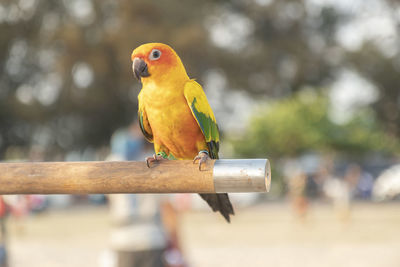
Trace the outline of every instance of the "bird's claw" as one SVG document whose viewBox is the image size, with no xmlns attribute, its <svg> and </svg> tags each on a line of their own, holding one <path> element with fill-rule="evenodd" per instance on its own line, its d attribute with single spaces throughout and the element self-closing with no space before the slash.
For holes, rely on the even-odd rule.
<svg viewBox="0 0 400 267">
<path fill-rule="evenodd" d="M 164 160 L 168 160 L 166 159 L 161 155 L 157 155 L 155 154 L 151 157 L 146 157 L 145 159 L 147 167 L 150 168 L 150 163 L 159 161 Z"/>
<path fill-rule="evenodd" d="M 201 171 L 201 168 L 202 164 L 206 163 L 206 162 L 209 158 L 209 157 L 208 153 L 204 152 L 201 151 L 194 159 L 193 162 L 194 165 L 198 159 L 199 161 L 199 171 Z"/>
</svg>

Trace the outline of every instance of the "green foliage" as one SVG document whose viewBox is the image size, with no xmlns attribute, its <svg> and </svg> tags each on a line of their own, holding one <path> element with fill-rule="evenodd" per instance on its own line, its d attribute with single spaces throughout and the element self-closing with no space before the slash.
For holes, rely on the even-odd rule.
<svg viewBox="0 0 400 267">
<path fill-rule="evenodd" d="M 46 159 L 52 160 L 57 156 L 61 159 L 66 152 L 101 147 L 108 144 L 111 135 L 117 128 L 128 125 L 136 116 L 139 85 L 134 79 L 131 70 L 130 54 L 133 49 L 144 42 L 164 42 L 173 46 L 182 58 L 190 76 L 199 80 L 202 85 L 209 71 L 218 70 L 226 80 L 226 87 L 246 90 L 250 95 L 280 98 L 289 96 L 307 86 L 317 88 L 334 81 L 343 68 L 348 68 L 362 75 L 379 90 L 379 101 L 372 107 L 388 132 L 400 138 L 400 91 L 397 87 L 400 83 L 399 51 L 385 54 L 376 45 L 388 40 L 368 39 L 357 51 L 348 51 L 336 40 L 337 32 L 356 14 L 319 1 L 194 1 L 121 0 L 43 1 L 19 1 L 3 0 L 0 6 L 0 159 L 8 153 L 14 155 L 13 148 L 17 147 L 27 151 L 38 148 L 46 154 Z M 360 153 L 369 149 L 382 149 L 388 145 L 378 136 L 365 135 L 364 128 L 377 128 L 375 117 L 372 123 L 368 120 L 368 112 L 340 132 L 328 119 L 322 110 L 297 104 L 273 117 L 272 134 L 266 129 L 252 125 L 250 132 L 263 134 L 272 140 L 282 134 L 281 140 L 263 142 L 277 155 L 297 154 L 310 149 L 331 149 L 340 150 L 353 148 Z M 382 0 L 388 13 L 387 18 L 395 18 L 399 5 L 396 1 Z M 81 86 L 75 80 L 76 76 L 84 76 L 88 69 L 92 71 L 91 82 Z M 248 153 L 258 150 L 260 155 L 266 147 L 257 147 L 258 137 L 253 140 L 245 140 L 253 147 Z M 212 39 L 215 35 L 226 41 L 231 37 L 230 45 L 220 46 Z M 291 125 L 281 125 L 281 115 L 299 130 L 287 132 Z M 294 113 L 305 112 L 309 117 L 302 120 L 289 116 Z M 264 124 L 263 118 L 253 118 L 257 123 Z M 247 31 L 241 40 L 234 38 Z M 294 100 L 284 100 L 288 107 Z M 346 131 L 354 131 L 351 137 Z M 370 142 L 367 147 L 361 141 Z M 320 127 L 324 132 L 314 131 Z M 243 154 L 248 146 L 243 145 Z M 261 111 L 267 115 L 267 108 Z M 246 27 L 240 26 L 241 20 Z"/>
<path fill-rule="evenodd" d="M 329 100 L 323 95 L 308 90 L 297 94 L 292 97 L 266 104 L 253 116 L 243 136 L 239 139 L 232 141 L 236 153 L 245 157 L 265 156 L 277 158 L 297 156 L 305 152 L 338 153 L 344 153 L 352 155 L 364 155 L 373 152 L 397 153 L 400 144 L 388 135 L 380 128 L 374 115 L 371 110 L 364 110 L 360 112 L 351 120 L 344 124 L 336 124 L 329 118 Z"/>
<path fill-rule="evenodd" d="M 117 129 L 131 123 L 137 116 L 137 95 L 141 87 L 132 75 L 130 55 L 133 49 L 142 43 L 158 41 L 170 44 L 186 59 L 185 63 L 195 67 L 189 69 L 193 76 L 206 67 L 204 55 L 207 33 L 203 26 L 204 10 L 200 12 L 200 2 L 188 0 L 184 2 L 175 0 L 167 3 L 151 0 L 91 1 L 93 0 L 56 2 L 34 1 L 27 7 L 23 7 L 18 2 L 6 0 L 0 4 L 0 91 L 0 158 L 4 157 L 10 148 L 19 147 L 29 150 L 36 146 L 45 152 L 45 159 L 53 160 L 55 155 L 61 156 L 70 151 L 101 147 L 108 144 L 111 134 Z M 80 77 L 87 80 L 83 85 L 76 82 L 77 72 L 83 66 Z M 93 73 L 88 81 L 88 71 Z"/>
</svg>

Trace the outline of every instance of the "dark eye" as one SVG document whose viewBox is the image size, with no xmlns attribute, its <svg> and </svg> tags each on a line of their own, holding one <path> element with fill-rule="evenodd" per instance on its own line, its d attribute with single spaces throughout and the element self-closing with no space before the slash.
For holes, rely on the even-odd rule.
<svg viewBox="0 0 400 267">
<path fill-rule="evenodd" d="M 157 49 L 153 49 L 150 54 L 149 57 L 150 60 L 157 60 L 159 59 L 161 55 L 161 51 Z"/>
</svg>

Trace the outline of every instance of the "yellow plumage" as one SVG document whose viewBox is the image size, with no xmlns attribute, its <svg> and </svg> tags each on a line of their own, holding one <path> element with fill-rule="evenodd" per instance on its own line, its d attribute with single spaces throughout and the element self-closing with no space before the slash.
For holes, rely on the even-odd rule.
<svg viewBox="0 0 400 267">
<path fill-rule="evenodd" d="M 147 44 L 136 49 L 133 53 L 136 57 L 147 53 L 145 51 L 151 50 L 155 47 L 162 51 L 161 55 L 166 57 L 165 62 L 161 62 L 164 58 L 157 60 L 158 66 L 151 62 L 147 63 L 150 76 L 142 79 L 143 87 L 138 97 L 139 105 L 139 112 L 143 118 L 142 126 L 146 134 L 147 139 L 153 142 L 156 153 L 162 152 L 177 159 L 192 159 L 202 150 L 208 150 L 207 142 L 214 141 L 219 143 L 219 134 L 204 134 L 190 106 L 194 101 L 194 108 L 200 113 L 207 117 L 216 125 L 215 117 L 204 92 L 200 85 L 195 81 L 190 79 L 187 74 L 182 63 L 176 54 L 165 47 L 161 44 Z M 208 122 L 204 122 L 208 131 Z"/>
<path fill-rule="evenodd" d="M 165 158 L 172 159 L 192 159 L 201 152 L 207 152 L 211 158 L 217 159 L 219 147 L 219 132 L 215 117 L 202 88 L 197 82 L 189 78 L 181 61 L 173 49 L 162 43 L 151 43 L 140 46 L 133 51 L 132 56 L 134 74 L 142 83 L 142 89 L 138 96 L 139 106 L 138 114 L 141 128 L 147 140 L 154 143 L 155 152 Z M 215 211 L 220 211 L 228 222 L 230 215 L 234 213 L 227 194 L 200 194 Z"/>
<path fill-rule="evenodd" d="M 162 90 L 158 90 L 151 85 L 143 88 L 139 95 L 139 104 L 143 119 L 146 123 L 144 125 L 145 130 L 153 135 L 153 141 L 156 153 L 165 152 L 169 157 L 170 153 L 175 159 L 193 159 L 200 150 L 207 150 L 206 140 L 200 129 L 200 128 L 193 115 L 184 96 L 184 84 L 181 89 L 174 86 L 163 86 Z M 197 105 L 201 106 L 208 105 L 203 103 Z M 192 83 L 189 79 L 186 83 Z"/>
</svg>

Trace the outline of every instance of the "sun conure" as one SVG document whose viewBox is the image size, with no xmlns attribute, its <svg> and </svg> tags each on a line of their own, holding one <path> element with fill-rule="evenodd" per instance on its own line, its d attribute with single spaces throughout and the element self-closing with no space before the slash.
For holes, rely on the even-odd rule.
<svg viewBox="0 0 400 267">
<path fill-rule="evenodd" d="M 139 106 L 138 114 L 140 126 L 145 137 L 149 141 L 154 143 L 155 155 L 146 159 L 148 166 L 151 162 L 164 159 L 174 159 L 178 160 L 189 159 L 199 160 L 199 170 L 207 158 L 218 159 L 219 143 L 219 132 L 215 117 L 202 88 L 195 80 L 189 78 L 183 64 L 177 54 L 170 46 L 160 43 L 148 43 L 140 46 L 133 51 L 131 56 L 134 76 L 142 83 L 142 88 L 138 96 Z M 219 211 L 229 223 L 231 215 L 235 214 L 227 194 L 199 194 L 209 204 L 213 211 Z"/>
</svg>

